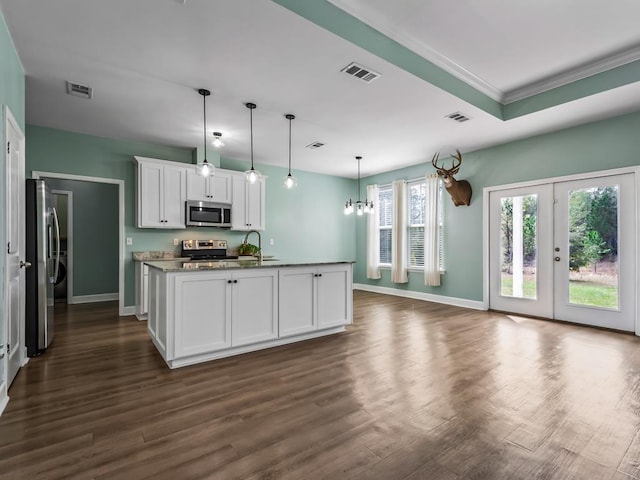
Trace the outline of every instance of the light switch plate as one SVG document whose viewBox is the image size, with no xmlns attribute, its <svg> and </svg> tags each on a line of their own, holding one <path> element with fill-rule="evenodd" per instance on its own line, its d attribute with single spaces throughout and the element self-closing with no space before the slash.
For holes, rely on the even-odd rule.
<svg viewBox="0 0 640 480">
<path fill-rule="evenodd" d="M 173 240 L 173 244 L 174 246 L 178 246 L 179 244 L 179 239 L 175 238 Z"/>
<path fill-rule="evenodd" d="M 133 241 L 132 237 L 126 237 L 126 245 L 130 246 L 133 245 Z"/>
</svg>

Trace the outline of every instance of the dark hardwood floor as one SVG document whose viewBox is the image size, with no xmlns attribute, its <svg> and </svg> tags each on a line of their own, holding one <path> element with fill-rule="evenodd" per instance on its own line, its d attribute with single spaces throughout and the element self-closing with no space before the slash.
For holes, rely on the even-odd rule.
<svg viewBox="0 0 640 480">
<path fill-rule="evenodd" d="M 10 391 L 10 402 L 0 421 L 0 479 L 252 479 L 555 479 L 640 479 L 640 339 L 633 336 L 583 327 L 470 310 L 364 292 L 355 292 L 353 325 L 343 334 L 169 371 L 147 337 L 145 324 L 130 317 L 118 318 L 115 303 L 58 307 L 54 343 L 44 356 L 32 359 L 19 373 Z"/>
</svg>

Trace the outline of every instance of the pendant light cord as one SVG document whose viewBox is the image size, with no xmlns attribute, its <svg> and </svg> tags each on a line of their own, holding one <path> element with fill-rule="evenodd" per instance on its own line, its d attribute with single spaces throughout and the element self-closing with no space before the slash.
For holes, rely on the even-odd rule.
<svg viewBox="0 0 640 480">
<path fill-rule="evenodd" d="M 291 128 L 292 116 L 290 116 L 289 119 L 289 148 L 288 167 L 288 171 L 289 177 L 291 174 L 291 146 L 292 144 L 291 139 L 291 135 L 292 129 Z"/>
<path fill-rule="evenodd" d="M 250 142 L 251 148 L 250 146 L 251 154 L 251 170 L 254 170 L 254 159 L 253 134 L 253 125 L 252 120 L 253 112 L 253 108 L 250 108 Z"/>
<path fill-rule="evenodd" d="M 360 204 L 360 165 L 361 157 L 357 157 L 358 163 L 358 201 Z"/>
<path fill-rule="evenodd" d="M 204 119 L 203 130 L 203 138 L 204 158 L 204 162 L 206 162 L 207 161 L 206 156 L 206 95 L 203 95 L 203 115 Z"/>
</svg>

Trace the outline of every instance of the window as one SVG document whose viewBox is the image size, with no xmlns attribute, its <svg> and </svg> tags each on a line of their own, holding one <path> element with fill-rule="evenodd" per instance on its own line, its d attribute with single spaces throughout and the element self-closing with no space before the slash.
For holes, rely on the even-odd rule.
<svg viewBox="0 0 640 480">
<path fill-rule="evenodd" d="M 408 230 L 407 243 L 408 268 L 419 269 L 424 266 L 424 226 L 425 204 L 425 184 L 423 180 L 407 181 L 407 199 L 408 205 L 407 212 L 408 216 L 407 225 Z M 380 266 L 391 266 L 393 199 L 391 185 L 379 187 L 379 195 L 376 207 L 379 218 L 380 253 L 379 258 Z M 440 237 L 440 249 L 439 256 L 440 270 L 444 271 L 443 244 L 443 208 L 439 208 Z M 440 187 L 440 205 L 442 205 L 442 181 Z"/>
<path fill-rule="evenodd" d="M 378 201 L 375 207 L 379 216 L 379 232 L 380 244 L 379 263 L 382 265 L 391 265 L 392 239 L 392 221 L 393 211 L 392 198 L 393 200 L 391 185 L 379 187 Z"/>
<path fill-rule="evenodd" d="M 408 192 L 407 199 L 409 203 L 407 210 L 409 216 L 407 223 L 408 233 L 407 237 L 408 241 L 408 268 L 424 266 L 424 225 L 425 203 L 425 183 L 421 181 L 414 181 L 407 184 Z"/>
</svg>

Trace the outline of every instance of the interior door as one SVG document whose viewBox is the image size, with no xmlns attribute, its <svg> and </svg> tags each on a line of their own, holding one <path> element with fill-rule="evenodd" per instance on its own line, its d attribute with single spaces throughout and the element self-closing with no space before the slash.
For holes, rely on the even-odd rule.
<svg viewBox="0 0 640 480">
<path fill-rule="evenodd" d="M 633 174 L 600 177 L 491 192 L 489 198 L 490 309 L 579 323 L 619 330 L 633 331 L 635 326 L 636 252 L 636 204 L 635 179 Z"/>
<path fill-rule="evenodd" d="M 635 232 L 636 213 L 635 202 L 635 183 L 633 173 L 575 181 L 556 183 L 554 187 L 556 202 L 555 214 L 554 277 L 554 318 L 620 330 L 633 331 L 635 322 L 635 267 L 636 263 Z"/>
<path fill-rule="evenodd" d="M 6 256 L 7 281 L 6 292 L 7 296 L 6 303 L 8 324 L 5 349 L 0 349 L 0 354 L 6 351 L 7 361 L 7 386 L 10 386 L 23 362 L 25 313 L 24 306 L 25 280 L 23 269 L 26 265 L 21 261 L 24 257 L 25 244 L 24 235 L 24 200 L 25 195 L 24 150 L 24 137 L 17 124 L 10 114 L 6 109 L 7 168 L 6 213 L 7 237 Z"/>
</svg>

